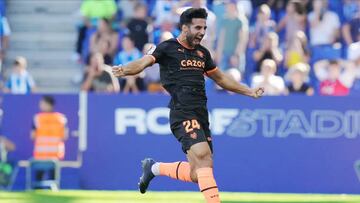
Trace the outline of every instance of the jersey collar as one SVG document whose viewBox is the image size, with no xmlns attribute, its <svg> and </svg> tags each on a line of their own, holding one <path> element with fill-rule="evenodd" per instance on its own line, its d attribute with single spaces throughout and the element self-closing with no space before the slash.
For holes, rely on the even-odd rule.
<svg viewBox="0 0 360 203">
<path fill-rule="evenodd" d="M 196 48 L 192 48 L 185 44 L 180 41 L 179 38 L 176 38 L 177 42 L 182 46 L 187 49 L 193 50 L 194 49 Z"/>
</svg>

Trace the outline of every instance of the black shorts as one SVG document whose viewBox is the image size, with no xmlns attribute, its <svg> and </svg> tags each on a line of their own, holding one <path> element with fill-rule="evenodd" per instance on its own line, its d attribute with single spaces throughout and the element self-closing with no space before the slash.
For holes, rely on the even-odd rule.
<svg viewBox="0 0 360 203">
<path fill-rule="evenodd" d="M 177 139 L 182 145 L 182 149 L 185 155 L 192 145 L 202 142 L 207 142 L 210 148 L 211 152 L 213 152 L 211 133 L 209 128 L 208 113 L 207 108 L 200 108 L 192 110 L 170 110 L 170 118 L 171 130 Z"/>
</svg>

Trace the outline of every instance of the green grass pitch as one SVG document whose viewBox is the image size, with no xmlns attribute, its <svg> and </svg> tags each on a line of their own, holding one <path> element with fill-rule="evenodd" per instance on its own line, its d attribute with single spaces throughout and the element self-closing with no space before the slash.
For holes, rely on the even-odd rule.
<svg viewBox="0 0 360 203">
<path fill-rule="evenodd" d="M 22 192 L 0 192 L 0 203 L 156 203 L 203 203 L 204 201 L 201 194 L 198 192 L 149 192 L 144 195 L 142 195 L 136 191 L 68 191 L 64 190 L 59 192 L 44 191 Z M 235 193 L 221 192 L 222 203 L 311 203 L 360 203 L 360 195 L 335 195 L 313 194 L 279 194 L 257 193 Z"/>
</svg>

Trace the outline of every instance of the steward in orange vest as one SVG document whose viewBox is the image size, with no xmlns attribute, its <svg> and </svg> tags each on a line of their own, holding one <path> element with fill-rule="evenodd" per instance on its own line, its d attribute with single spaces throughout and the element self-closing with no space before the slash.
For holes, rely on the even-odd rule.
<svg viewBox="0 0 360 203">
<path fill-rule="evenodd" d="M 67 120 L 64 114 L 52 111 L 54 110 L 55 101 L 53 97 L 49 96 L 44 96 L 41 100 L 39 104 L 40 110 L 41 112 L 37 113 L 34 117 L 34 122 L 33 129 L 31 133 L 31 137 L 35 140 L 33 159 L 42 159 L 40 160 L 48 159 L 63 160 L 65 153 L 64 140 L 66 140 L 68 136 Z"/>
</svg>

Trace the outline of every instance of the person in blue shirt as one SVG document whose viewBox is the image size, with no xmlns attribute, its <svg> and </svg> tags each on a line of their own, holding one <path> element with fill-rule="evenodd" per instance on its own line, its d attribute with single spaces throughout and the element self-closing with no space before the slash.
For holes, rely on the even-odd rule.
<svg viewBox="0 0 360 203">
<path fill-rule="evenodd" d="M 35 82 L 33 78 L 30 73 L 26 70 L 27 64 L 26 58 L 18 56 L 14 61 L 13 70 L 8 79 L 5 85 L 4 91 L 5 93 L 22 94 L 28 94 L 35 91 L 36 87 L 35 86 Z"/>
</svg>

